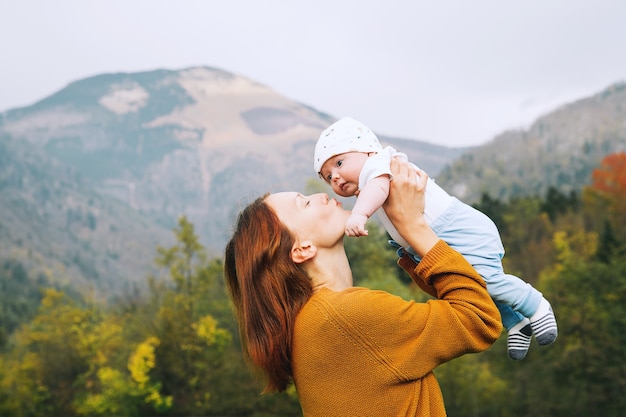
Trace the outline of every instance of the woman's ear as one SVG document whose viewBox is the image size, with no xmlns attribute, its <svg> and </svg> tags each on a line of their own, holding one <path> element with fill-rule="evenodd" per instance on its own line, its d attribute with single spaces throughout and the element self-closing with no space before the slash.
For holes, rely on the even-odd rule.
<svg viewBox="0 0 626 417">
<path fill-rule="evenodd" d="M 307 241 L 307 242 L 300 243 L 296 242 L 293 246 L 291 252 L 291 257 L 292 261 L 298 264 L 303 263 L 311 259 L 316 255 L 317 249 L 312 243 Z"/>
</svg>

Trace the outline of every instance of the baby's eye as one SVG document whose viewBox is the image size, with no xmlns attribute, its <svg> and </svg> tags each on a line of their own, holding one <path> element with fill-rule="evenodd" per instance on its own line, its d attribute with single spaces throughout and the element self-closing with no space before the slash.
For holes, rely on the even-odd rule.
<svg viewBox="0 0 626 417">
<path fill-rule="evenodd" d="M 336 164 L 338 166 L 336 167 L 341 167 L 343 163 L 343 160 L 338 160 Z"/>
<path fill-rule="evenodd" d="M 331 174 L 328 174 L 326 177 L 327 182 L 331 182 L 332 176 Z"/>
</svg>

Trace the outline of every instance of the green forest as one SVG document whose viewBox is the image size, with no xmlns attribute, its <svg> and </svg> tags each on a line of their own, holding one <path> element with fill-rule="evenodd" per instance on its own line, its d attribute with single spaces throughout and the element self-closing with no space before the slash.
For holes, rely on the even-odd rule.
<svg viewBox="0 0 626 417">
<path fill-rule="evenodd" d="M 226 293 L 221 259 L 209 258 L 190 220 L 181 216 L 175 229 L 176 245 L 154 248 L 154 262 L 159 273 L 145 277 L 146 285 L 110 300 L 51 283 L 46 275 L 34 276 L 16 259 L 0 259 L 0 416 L 236 416 L 240 417 L 301 416 L 297 395 L 292 386 L 286 393 L 261 395 L 263 383 L 243 362 L 235 318 Z M 507 357 L 505 333 L 488 351 L 455 359 L 436 370 L 450 417 L 559 416 L 622 416 L 626 405 L 626 179 L 626 152 L 605 156 L 582 191 L 565 194 L 551 187 L 545 195 L 500 201 L 485 193 L 476 206 L 498 224 L 507 253 L 504 259 L 505 270 L 534 284 L 552 304 L 559 324 L 559 337 L 552 346 L 542 347 L 533 342 L 527 358 L 516 363 Z M 372 221 L 367 239 L 345 239 L 356 285 L 387 290 L 408 299 L 427 300 L 396 265 L 396 252 L 387 242 L 387 234 Z"/>
</svg>

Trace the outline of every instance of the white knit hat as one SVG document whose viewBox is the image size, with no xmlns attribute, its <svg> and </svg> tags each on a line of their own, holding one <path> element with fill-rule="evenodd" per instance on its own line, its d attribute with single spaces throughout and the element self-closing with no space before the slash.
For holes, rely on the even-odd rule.
<svg viewBox="0 0 626 417">
<path fill-rule="evenodd" d="M 314 170 L 319 176 L 321 168 L 326 161 L 334 156 L 348 152 L 379 152 L 383 149 L 376 135 L 368 128 L 363 124 L 349 117 L 345 117 L 337 121 L 322 132 L 315 147 L 314 160 Z"/>
</svg>

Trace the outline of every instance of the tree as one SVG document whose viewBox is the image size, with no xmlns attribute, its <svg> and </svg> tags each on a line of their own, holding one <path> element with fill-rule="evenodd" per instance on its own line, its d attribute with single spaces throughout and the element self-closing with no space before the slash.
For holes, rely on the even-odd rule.
<svg viewBox="0 0 626 417">
<path fill-rule="evenodd" d="M 590 222 L 595 225 L 595 230 L 599 231 L 604 225 L 603 219 L 607 218 L 613 229 L 613 234 L 623 245 L 626 240 L 626 197 L 626 153 L 622 152 L 608 155 L 603 159 L 599 167 L 594 170 L 592 174 L 592 184 L 584 190 L 586 202 L 588 207 L 587 211 L 592 218 Z"/>
<path fill-rule="evenodd" d="M 88 347 L 87 338 L 97 317 L 97 312 L 82 309 L 62 293 L 49 288 L 45 293 L 38 313 L 31 323 L 16 332 L 16 344 L 13 348 L 10 379 L 3 382 L 4 388 L 13 392 L 15 415 L 27 415 L 36 410 L 46 413 L 61 415 L 74 415 L 72 403 L 74 390 L 74 381 L 89 368 L 87 351 Z"/>
<path fill-rule="evenodd" d="M 231 333 L 221 327 L 212 314 L 218 297 L 225 298 L 225 293 L 217 295 L 211 292 L 223 288 L 215 282 L 219 277 L 217 264 L 208 261 L 203 245 L 199 241 L 192 224 L 184 216 L 179 219 L 178 226 L 174 231 L 177 241 L 175 245 L 169 248 L 159 247 L 155 263 L 167 271 L 165 280 L 152 279 L 150 283 L 152 304 L 156 309 L 151 326 L 152 334 L 159 342 L 155 347 L 155 365 L 151 375 L 160 383 L 162 396 L 171 396 L 176 413 L 195 415 L 204 413 L 211 407 L 212 374 L 222 366 L 222 360 L 232 337 Z"/>
<path fill-rule="evenodd" d="M 507 382 L 493 372 L 484 354 L 474 354 L 463 356 L 452 361 L 446 362 L 435 369 L 435 373 L 440 383 L 445 402 L 448 415 L 455 416 L 463 416 L 500 417 L 504 416 L 501 399 L 506 397 L 510 391 Z"/>
<path fill-rule="evenodd" d="M 502 217 L 505 224 L 501 237 L 506 253 L 503 259 L 505 271 L 518 276 L 524 280 L 533 283 L 537 280 L 541 271 L 553 262 L 553 247 L 551 243 L 551 239 L 554 229 L 548 215 L 541 211 L 541 200 L 537 198 L 518 198 L 511 201 Z"/>
<path fill-rule="evenodd" d="M 70 416 L 104 416 L 117 415 L 134 416 L 166 409 L 168 405 L 167 398 L 160 397 L 157 383 L 139 378 L 140 353 L 147 350 L 143 344 L 136 345 L 135 352 L 123 338 L 123 326 L 118 317 L 106 314 L 94 306 L 82 306 L 58 290 L 49 289 L 44 291 L 44 296 L 37 315 L 15 333 L 14 341 L 4 361 L 3 371 L 0 375 L 0 415 L 23 416 L 57 415 Z"/>
<path fill-rule="evenodd" d="M 149 380 L 144 387 L 152 387 L 166 402 L 171 397 L 171 408 L 161 410 L 162 415 L 212 415 L 246 417 L 244 416 L 299 415 L 300 408 L 296 397 L 285 394 L 278 396 L 260 396 L 261 384 L 252 378 L 242 356 L 238 337 L 233 340 L 232 335 L 237 333 L 237 325 L 226 291 L 223 275 L 223 262 L 219 259 L 209 260 L 195 233 L 193 226 L 185 217 L 181 217 L 175 230 L 176 243 L 170 248 L 158 247 L 155 262 L 163 273 L 149 278 L 149 294 L 145 301 L 136 297 L 128 302 L 122 310 L 125 320 L 124 339 L 135 345 L 152 341 L 154 359 L 145 363 L 153 365 L 146 374 Z M 120 382 L 116 379 L 111 379 L 115 384 Z M 146 409 L 145 414 L 152 414 Z"/>
<path fill-rule="evenodd" d="M 7 342 L 9 337 L 22 323 L 26 323 L 32 319 L 37 313 L 37 308 L 42 298 L 38 283 L 34 282 L 28 275 L 27 270 L 21 262 L 11 259 L 5 259 L 0 264 L 0 349 L 4 347 Z M 48 281 L 42 274 L 39 279 L 44 283 Z"/>
<path fill-rule="evenodd" d="M 565 213 L 571 209 L 576 209 L 578 206 L 578 198 L 575 192 L 573 192 L 568 195 L 561 193 L 555 186 L 550 186 L 541 205 L 541 210 L 546 213 L 551 221 L 554 222 L 557 216 Z"/>
<path fill-rule="evenodd" d="M 623 255 L 625 251 L 620 242 L 616 237 L 614 230 L 609 221 L 605 218 L 604 226 L 600 235 L 600 239 L 596 256 L 596 259 L 607 264 L 614 257 Z"/>
<path fill-rule="evenodd" d="M 110 357 L 101 352 L 95 357 L 89 372 L 78 380 L 80 386 L 84 386 L 85 390 L 80 390 L 75 397 L 74 405 L 77 415 L 93 417 L 98 416 L 104 417 L 113 415 L 140 416 L 148 413 L 163 412 L 172 407 L 172 398 L 160 394 L 160 383 L 153 381 L 149 374 L 155 366 L 155 358 L 154 351 L 159 342 L 156 338 L 151 337 L 136 346 L 129 356 L 125 370 L 114 367 Z M 115 325 L 111 326 L 104 325 L 102 330 L 110 330 L 109 336 L 118 339 L 121 330 Z"/>
<path fill-rule="evenodd" d="M 623 331 L 626 325 L 626 261 L 621 257 L 614 257 L 607 263 L 594 261 L 593 256 L 596 252 L 597 238 L 592 234 L 581 231 L 571 234 L 555 233 L 554 241 L 559 260 L 542 277 L 543 287 L 552 303 L 559 323 L 559 338 L 555 344 L 542 352 L 541 357 L 533 356 L 524 368 L 524 378 L 531 382 L 527 387 L 531 392 L 527 395 L 528 409 L 535 411 L 531 415 L 536 415 L 536 410 L 541 410 L 542 414 L 554 416 L 582 417 L 592 415 L 621 416 L 626 405 L 626 399 L 623 395 L 626 390 L 626 354 L 624 350 L 626 335 Z"/>
</svg>

